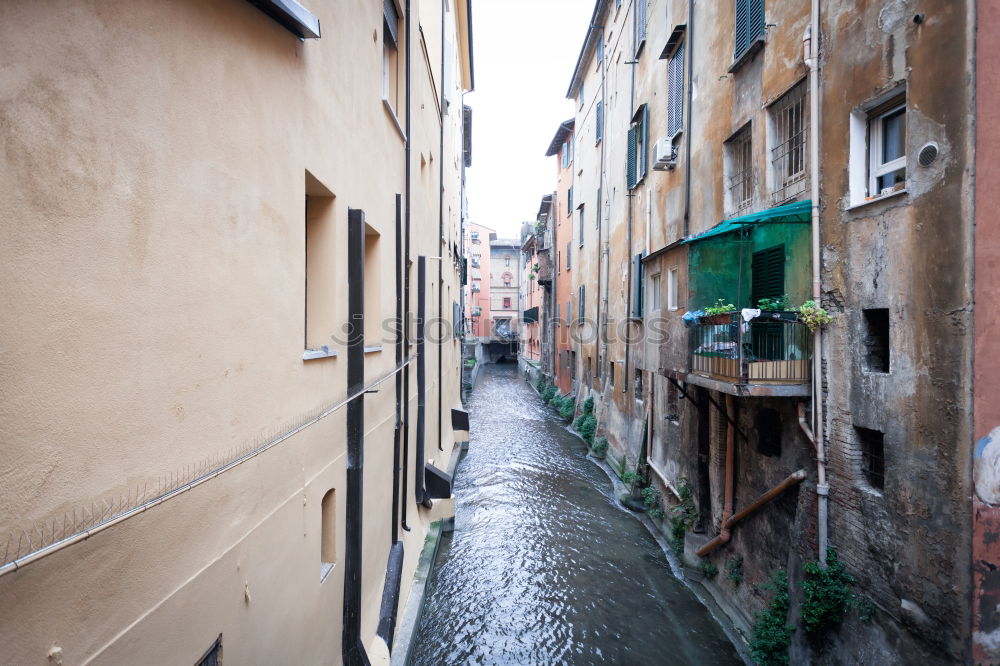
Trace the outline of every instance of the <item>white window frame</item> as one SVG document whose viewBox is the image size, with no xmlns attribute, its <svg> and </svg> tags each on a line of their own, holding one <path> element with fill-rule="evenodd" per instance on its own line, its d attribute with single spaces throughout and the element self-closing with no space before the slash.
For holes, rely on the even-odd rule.
<svg viewBox="0 0 1000 666">
<path fill-rule="evenodd" d="M 902 110 L 905 118 L 906 112 L 906 105 L 905 101 L 876 116 L 870 117 L 868 121 L 869 141 L 868 149 L 869 161 L 869 173 L 868 190 L 869 196 L 874 197 L 884 196 L 882 192 L 876 190 L 878 178 L 906 168 L 906 154 L 888 162 L 882 162 L 884 121 L 888 117 Z M 903 140 L 905 150 L 906 144 L 905 129 Z M 905 185 L 905 173 L 904 175 L 904 189 Z"/>
<path fill-rule="evenodd" d="M 661 273 L 657 273 L 650 276 L 649 287 L 650 292 L 648 296 L 648 301 L 650 305 L 650 311 L 659 311 L 661 308 L 660 294 L 661 288 Z"/>
<path fill-rule="evenodd" d="M 887 165 L 877 165 L 873 147 L 878 146 L 878 153 L 881 152 L 881 130 L 878 129 L 877 144 L 872 143 L 873 137 L 869 136 L 872 130 L 885 115 L 898 111 L 901 106 L 906 106 L 906 87 L 900 85 L 864 103 L 852 111 L 849 124 L 850 136 L 849 164 L 848 175 L 849 182 L 848 201 L 851 208 L 865 205 L 907 192 L 905 182 L 903 188 L 884 194 L 873 191 L 877 178 L 899 168 L 905 168 L 905 155 Z M 901 100 L 899 104 L 894 104 L 888 110 L 873 113 L 897 99 Z M 873 165 L 882 167 L 874 170 Z"/>
<path fill-rule="evenodd" d="M 667 289 L 667 307 L 668 311 L 677 311 L 679 308 L 678 300 L 679 292 L 679 268 L 673 267 L 668 270 Z"/>
</svg>

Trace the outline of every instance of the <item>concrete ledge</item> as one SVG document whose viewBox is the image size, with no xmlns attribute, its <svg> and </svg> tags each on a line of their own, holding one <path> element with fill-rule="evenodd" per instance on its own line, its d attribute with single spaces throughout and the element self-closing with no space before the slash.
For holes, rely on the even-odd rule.
<svg viewBox="0 0 1000 666">
<path fill-rule="evenodd" d="M 413 642 L 422 612 L 425 599 L 427 584 L 435 562 L 440 545 L 441 523 L 432 523 L 430 527 L 417 566 L 406 606 L 399 619 L 399 623 L 394 640 L 394 644 L 389 663 L 393 666 L 406 666 L 409 662 L 413 646 Z"/>
</svg>

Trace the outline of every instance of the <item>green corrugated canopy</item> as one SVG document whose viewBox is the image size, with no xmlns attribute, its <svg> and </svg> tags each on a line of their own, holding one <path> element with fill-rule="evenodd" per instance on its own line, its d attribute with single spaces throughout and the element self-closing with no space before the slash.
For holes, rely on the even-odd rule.
<svg viewBox="0 0 1000 666">
<path fill-rule="evenodd" d="M 687 243 L 697 242 L 709 238 L 737 231 L 746 226 L 770 223 L 811 223 L 811 200 L 803 200 L 775 207 L 762 211 L 725 220 L 709 230 L 688 238 L 682 242 Z"/>
</svg>

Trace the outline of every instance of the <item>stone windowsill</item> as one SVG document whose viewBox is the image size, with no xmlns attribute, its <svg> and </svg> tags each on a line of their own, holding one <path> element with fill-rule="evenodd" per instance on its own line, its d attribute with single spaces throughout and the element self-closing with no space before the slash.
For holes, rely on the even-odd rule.
<svg viewBox="0 0 1000 666">
<path fill-rule="evenodd" d="M 308 348 L 303 351 L 302 360 L 307 361 L 328 358 L 336 358 L 339 354 L 336 350 L 332 349 L 327 346 L 323 346 L 319 348 Z"/>
</svg>

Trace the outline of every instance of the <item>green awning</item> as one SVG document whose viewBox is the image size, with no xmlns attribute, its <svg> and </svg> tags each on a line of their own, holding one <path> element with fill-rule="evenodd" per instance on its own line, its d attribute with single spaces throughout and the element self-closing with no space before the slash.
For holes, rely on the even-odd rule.
<svg viewBox="0 0 1000 666">
<path fill-rule="evenodd" d="M 803 200 L 775 207 L 762 211 L 725 220 L 709 230 L 688 238 L 682 242 L 691 243 L 728 233 L 736 232 L 746 226 L 770 223 L 811 223 L 811 200 Z"/>
</svg>

